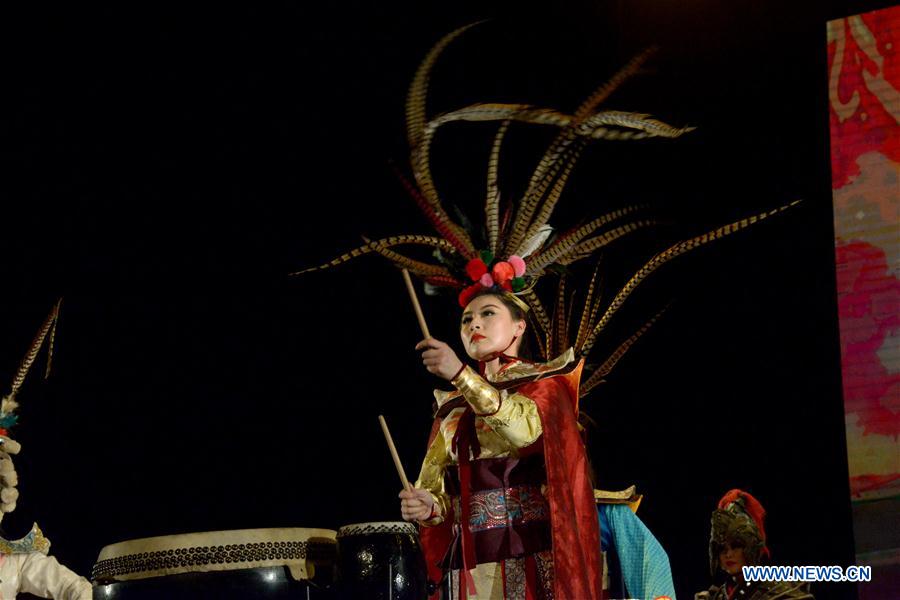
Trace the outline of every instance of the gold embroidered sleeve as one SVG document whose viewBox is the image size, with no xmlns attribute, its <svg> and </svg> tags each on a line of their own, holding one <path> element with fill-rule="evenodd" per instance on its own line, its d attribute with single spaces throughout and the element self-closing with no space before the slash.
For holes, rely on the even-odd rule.
<svg viewBox="0 0 900 600">
<path fill-rule="evenodd" d="M 476 415 L 484 415 L 493 414 L 500 406 L 500 392 L 473 370 L 470 366 L 466 366 L 451 382 L 460 392 L 472 408 Z"/>
<path fill-rule="evenodd" d="M 537 440 L 542 433 L 542 425 L 537 407 L 533 400 L 522 394 L 514 393 L 508 395 L 504 394 L 498 410 L 492 415 L 480 417 L 493 431 L 502 437 L 512 446 L 518 449 L 529 446 Z"/>
<path fill-rule="evenodd" d="M 427 452 L 420 471 L 415 487 L 427 490 L 431 493 L 434 500 L 437 516 L 429 520 L 420 522 L 425 526 L 433 526 L 442 523 L 450 508 L 450 499 L 445 490 L 444 479 L 444 471 L 450 461 L 449 452 L 442 430 L 439 430 Z"/>
</svg>

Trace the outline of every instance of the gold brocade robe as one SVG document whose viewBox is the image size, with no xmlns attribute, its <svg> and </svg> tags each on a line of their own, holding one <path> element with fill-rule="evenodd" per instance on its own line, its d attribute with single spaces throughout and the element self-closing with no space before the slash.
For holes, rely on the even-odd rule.
<svg viewBox="0 0 900 600">
<path fill-rule="evenodd" d="M 533 401 L 523 394 L 493 390 L 499 399 L 491 404 L 476 405 L 469 401 L 476 413 L 475 428 L 481 451 L 479 458 L 505 458 L 518 456 L 518 451 L 537 441 L 542 432 L 540 417 Z M 416 486 L 432 493 L 440 515 L 423 524 L 434 525 L 441 523 L 450 510 L 450 498 L 445 490 L 444 475 L 446 467 L 457 465 L 457 456 L 452 450 L 452 440 L 465 407 L 456 407 L 442 420 L 439 431 L 432 442 L 424 459 Z M 489 416 L 476 416 L 480 414 Z"/>
<path fill-rule="evenodd" d="M 421 468 L 416 487 L 428 490 L 433 495 L 438 515 L 422 524 L 426 526 L 439 525 L 452 511 L 452 499 L 445 489 L 445 471 L 459 464 L 452 441 L 461 417 L 469 405 L 475 413 L 475 430 L 480 448 L 479 459 L 506 458 L 517 458 L 521 450 L 535 443 L 544 432 L 536 403 L 525 395 L 514 390 L 498 389 L 492 385 L 521 379 L 530 380 L 555 373 L 574 362 L 574 353 L 570 350 L 557 359 L 540 365 L 518 362 L 508 364 L 496 374 L 483 378 L 468 366 L 452 383 L 459 393 L 434 392 L 439 405 L 455 396 L 462 396 L 467 404 L 452 409 L 442 418 L 439 429 L 429 447 Z M 504 598 L 500 563 L 481 563 L 472 573 L 479 593 L 477 597 L 491 600 Z"/>
</svg>

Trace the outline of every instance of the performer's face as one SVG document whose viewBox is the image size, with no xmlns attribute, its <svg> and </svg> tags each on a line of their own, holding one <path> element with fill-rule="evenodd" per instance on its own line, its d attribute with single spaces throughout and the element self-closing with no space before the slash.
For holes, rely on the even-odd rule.
<svg viewBox="0 0 900 600">
<path fill-rule="evenodd" d="M 480 360 L 494 353 L 503 352 L 515 356 L 525 327 L 525 321 L 514 319 L 509 309 L 496 295 L 484 295 L 475 298 L 465 308 L 462 316 L 460 333 L 462 341 L 468 355 L 475 360 Z M 518 338 L 512 347 L 507 348 L 514 337 Z"/>
<path fill-rule="evenodd" d="M 731 576 L 740 574 L 742 567 L 747 565 L 743 546 L 732 542 L 727 542 L 723 547 L 719 554 L 720 567 Z"/>
</svg>

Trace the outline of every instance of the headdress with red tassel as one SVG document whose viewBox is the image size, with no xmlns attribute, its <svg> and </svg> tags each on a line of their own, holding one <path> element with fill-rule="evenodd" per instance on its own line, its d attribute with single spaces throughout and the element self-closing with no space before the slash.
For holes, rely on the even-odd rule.
<svg viewBox="0 0 900 600">
<path fill-rule="evenodd" d="M 750 565 L 759 564 L 762 558 L 768 558 L 770 553 L 766 543 L 766 535 L 764 527 L 765 510 L 761 504 L 754 496 L 740 489 L 732 489 L 721 498 L 716 509 L 712 514 L 709 550 L 710 556 L 710 572 L 714 575 L 719 564 L 719 554 L 726 543 L 743 546 L 745 559 Z"/>
</svg>

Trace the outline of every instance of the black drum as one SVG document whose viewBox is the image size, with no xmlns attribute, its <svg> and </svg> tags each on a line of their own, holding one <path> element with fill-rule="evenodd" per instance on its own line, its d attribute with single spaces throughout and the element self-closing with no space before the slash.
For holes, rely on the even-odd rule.
<svg viewBox="0 0 900 600">
<path fill-rule="evenodd" d="M 420 545 L 416 526 L 405 522 L 376 522 L 350 525 L 339 528 L 337 535 L 338 558 L 335 589 L 340 600 L 425 600 L 427 596 L 427 569 Z"/>
<path fill-rule="evenodd" d="M 336 553 L 335 531 L 324 529 L 288 528 L 284 529 L 258 529 L 196 533 L 131 540 L 104 547 L 92 572 L 94 600 L 173 600 L 204 599 L 227 600 L 270 599 L 322 600 L 334 598 L 332 592 L 327 589 L 332 583 Z"/>
</svg>

